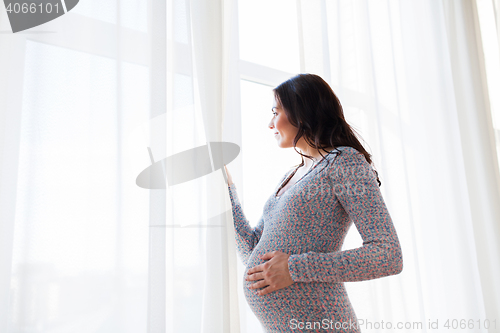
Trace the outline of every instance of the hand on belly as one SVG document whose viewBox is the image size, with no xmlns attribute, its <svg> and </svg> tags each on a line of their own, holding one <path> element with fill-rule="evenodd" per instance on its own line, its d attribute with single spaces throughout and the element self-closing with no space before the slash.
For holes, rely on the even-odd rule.
<svg viewBox="0 0 500 333">
<path fill-rule="evenodd" d="M 288 262 L 289 254 L 279 251 L 273 251 L 257 256 L 261 259 L 268 260 L 267 262 L 253 267 L 248 270 L 246 280 L 249 281 L 257 281 L 249 286 L 250 289 L 261 288 L 265 288 L 257 292 L 258 295 L 264 295 L 279 289 L 285 288 L 294 283 L 289 273 Z"/>
</svg>

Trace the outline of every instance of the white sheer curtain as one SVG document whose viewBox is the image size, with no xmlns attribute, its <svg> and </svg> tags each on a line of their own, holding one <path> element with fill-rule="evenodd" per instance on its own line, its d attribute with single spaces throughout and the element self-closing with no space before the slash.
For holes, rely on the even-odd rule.
<svg viewBox="0 0 500 333">
<path fill-rule="evenodd" d="M 136 155 L 133 148 L 137 143 L 129 139 L 129 132 L 139 124 L 149 119 L 149 79 L 148 2 L 122 1 L 80 1 L 72 11 L 53 21 L 12 35 L 3 3 L 0 10 L 0 154 L 0 332 L 141 332 L 147 329 L 148 299 L 148 258 L 149 192 L 135 185 L 137 174 L 134 162 L 149 161 L 148 156 Z"/>
<path fill-rule="evenodd" d="M 203 163 L 211 164 L 212 173 L 168 188 L 167 203 L 170 207 L 166 220 L 167 240 L 167 277 L 166 281 L 167 295 L 167 332 L 240 332 L 237 283 L 237 262 L 231 208 L 223 169 L 216 169 L 215 151 L 212 149 L 209 161 L 198 160 L 192 161 L 197 167 Z M 171 155 L 211 143 L 224 141 L 231 142 L 237 131 L 230 129 L 223 139 L 224 110 L 239 110 L 239 91 L 237 17 L 237 2 L 233 0 L 200 1 L 173 0 L 167 3 L 167 68 L 168 78 L 167 91 L 169 103 L 167 109 L 167 155 Z M 234 127 L 235 122 L 229 118 L 228 128 Z M 188 163 L 184 168 L 194 168 Z"/>
<path fill-rule="evenodd" d="M 227 187 L 221 170 L 179 185 L 150 189 L 138 187 L 135 179 L 144 170 L 174 154 L 222 140 L 224 109 L 239 107 L 237 29 L 233 30 L 237 8 L 233 1 L 94 1 L 82 1 L 70 12 L 55 20 L 23 32 L 12 34 L 3 4 L 0 13 L 0 153 L 0 216 L 0 313 L 0 332 L 238 332 L 238 302 L 236 290 L 236 253 Z M 209 165 L 216 162 L 212 155 Z M 194 167 L 187 162 L 185 169 Z"/>
<path fill-rule="evenodd" d="M 345 284 L 364 332 L 403 331 L 380 326 L 381 322 L 406 325 L 406 332 L 436 331 L 427 325 L 438 320 L 440 331 L 448 318 L 451 327 L 465 319 L 471 332 L 499 332 L 500 294 L 496 277 L 500 276 L 499 224 L 500 178 L 495 146 L 490 72 L 485 67 L 475 1 L 271 0 L 260 6 L 256 0 L 195 0 L 141 1 L 85 0 L 62 17 L 24 33 L 11 34 L 3 6 L 0 17 L 0 332 L 263 332 L 246 304 L 241 290 L 242 267 L 235 253 L 232 219 L 222 170 L 165 189 L 145 189 L 136 185 L 136 176 L 153 163 L 211 142 L 234 142 L 243 150 L 229 166 L 248 217 L 260 216 L 263 202 L 283 172 L 300 159 L 292 150 L 282 151 L 265 137 L 270 114 L 267 104 L 270 88 L 301 71 L 319 74 L 329 82 L 343 104 L 346 117 L 364 139 L 365 147 L 371 152 L 382 182 L 381 188 L 403 247 L 404 269 L 399 276 Z M 348 234 L 344 249 L 362 246 L 355 227 Z M 284 17 L 294 24 L 281 24 Z"/>
<path fill-rule="evenodd" d="M 496 92 L 500 90 L 500 17 L 500 1 L 496 0 L 476 0 L 480 31 L 486 72 L 486 80 L 488 88 L 490 105 L 492 116 L 493 127 L 495 131 L 497 153 L 500 165 L 500 95 Z"/>
</svg>

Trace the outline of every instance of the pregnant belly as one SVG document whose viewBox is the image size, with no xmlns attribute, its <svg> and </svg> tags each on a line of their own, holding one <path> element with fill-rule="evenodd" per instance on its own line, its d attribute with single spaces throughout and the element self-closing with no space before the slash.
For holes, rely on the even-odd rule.
<svg viewBox="0 0 500 333">
<path fill-rule="evenodd" d="M 275 251 L 277 247 L 263 246 L 267 244 L 260 242 L 250 256 L 242 278 L 243 282 L 244 295 L 250 307 L 256 310 L 255 307 L 271 306 L 277 304 L 288 307 L 292 303 L 300 307 L 300 303 L 307 302 L 312 299 L 320 298 L 326 296 L 336 295 L 336 297 L 344 296 L 344 291 L 343 284 L 335 284 L 315 282 L 311 283 L 294 283 L 284 288 L 271 291 L 263 295 L 258 295 L 257 292 L 265 289 L 268 286 L 263 286 L 255 288 L 250 287 L 260 280 L 246 280 L 248 270 L 269 261 L 269 259 L 261 259 L 257 256 L 270 252 Z M 332 288 L 337 289 L 332 292 Z M 279 250 L 283 252 L 289 251 Z"/>
<path fill-rule="evenodd" d="M 248 270 L 269 261 L 269 259 L 261 259 L 257 256 L 276 250 L 276 248 L 265 247 L 261 241 L 256 247 L 250 256 L 242 278 L 243 278 L 243 284 L 244 294 L 247 301 L 251 308 L 255 311 L 255 307 L 270 306 L 272 304 L 283 302 L 289 292 L 290 288 L 288 287 L 262 295 L 258 295 L 257 291 L 264 289 L 266 287 L 253 288 L 249 288 L 259 280 L 246 280 Z"/>
<path fill-rule="evenodd" d="M 249 269 L 262 264 L 269 260 L 259 259 L 258 255 L 276 250 L 276 248 L 266 247 L 264 243 L 259 243 L 250 256 L 242 278 L 243 282 L 244 295 L 249 306 L 260 321 L 267 327 L 288 326 L 290 322 L 296 319 L 303 321 L 329 319 L 337 321 L 356 320 L 356 316 L 349 300 L 343 283 L 309 282 L 310 283 L 295 282 L 287 287 L 272 291 L 264 295 L 258 295 L 257 291 L 265 289 L 264 287 L 254 288 L 249 287 L 258 280 L 253 280 L 249 281 L 245 280 Z"/>
<path fill-rule="evenodd" d="M 246 281 L 247 273 L 250 269 L 263 264 L 271 259 L 261 259 L 260 256 L 273 251 L 280 251 L 286 253 L 296 253 L 296 250 L 292 251 L 291 249 L 293 245 L 277 237 L 272 242 L 266 237 L 262 237 L 261 240 L 254 249 L 250 256 L 242 278 L 243 278 L 243 283 L 244 295 L 249 303 L 263 303 L 285 301 L 289 300 L 292 297 L 298 299 L 307 298 L 307 296 L 313 297 L 324 294 L 321 289 L 328 290 L 332 287 L 323 286 L 318 289 L 318 295 L 311 295 L 311 287 L 317 287 L 318 283 L 308 283 L 306 288 L 304 288 L 304 283 L 294 283 L 291 285 L 268 293 L 263 295 L 258 295 L 257 292 L 266 288 L 266 286 L 255 288 L 249 288 L 259 280 L 254 280 Z M 320 283 L 324 285 L 326 283 Z"/>
</svg>

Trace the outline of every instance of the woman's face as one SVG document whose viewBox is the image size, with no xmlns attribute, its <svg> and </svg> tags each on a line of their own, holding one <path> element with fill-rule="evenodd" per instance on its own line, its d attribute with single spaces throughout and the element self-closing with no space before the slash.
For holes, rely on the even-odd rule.
<svg viewBox="0 0 500 333">
<path fill-rule="evenodd" d="M 272 107 L 273 116 L 269 124 L 269 128 L 273 130 L 273 134 L 278 141 L 278 146 L 281 148 L 286 148 L 293 147 L 293 140 L 296 135 L 298 131 L 298 128 L 294 126 L 289 122 L 286 114 L 281 105 L 275 99 Z"/>
</svg>

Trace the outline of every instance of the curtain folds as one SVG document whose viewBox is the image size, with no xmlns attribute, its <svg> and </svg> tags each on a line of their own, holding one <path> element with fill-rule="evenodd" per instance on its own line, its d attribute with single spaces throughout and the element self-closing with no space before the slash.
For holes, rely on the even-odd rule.
<svg viewBox="0 0 500 333">
<path fill-rule="evenodd" d="M 172 133 L 168 145 L 169 155 L 197 146 L 229 141 L 224 139 L 224 121 L 227 110 L 238 113 L 239 107 L 239 90 L 237 16 L 237 0 L 200 1 L 172 1 L 169 8 L 174 15 L 168 27 L 173 31 L 168 57 L 172 59 L 167 69 L 172 75 L 171 85 L 167 89 L 171 95 L 172 103 L 167 110 L 171 121 L 167 126 L 167 132 Z M 166 270 L 175 272 L 183 269 L 176 245 L 177 232 L 191 235 L 191 240 L 196 237 L 200 242 L 191 249 L 198 263 L 192 265 L 191 275 L 196 271 L 201 274 L 196 283 L 190 278 L 188 284 L 201 283 L 197 291 L 188 298 L 177 292 L 177 287 L 182 281 L 177 276 L 167 282 L 167 289 L 174 298 L 169 299 L 172 311 L 167 324 L 167 332 L 178 332 L 185 324 L 183 317 L 174 314 L 178 311 L 185 311 L 196 304 L 197 309 L 189 315 L 197 318 L 191 330 L 203 332 L 240 332 L 237 282 L 235 238 L 226 180 L 222 169 L 218 168 L 225 157 L 208 148 L 210 160 L 193 160 L 194 164 L 206 163 L 212 173 L 192 181 L 190 191 L 197 194 L 179 199 L 176 187 L 182 188 L 184 184 L 173 186 L 167 199 L 172 210 L 190 209 L 197 212 L 198 219 L 190 220 L 182 215 L 182 211 L 176 216 L 171 216 L 171 224 L 182 223 L 180 227 L 167 229 L 167 233 L 173 232 L 173 237 L 166 237 L 173 243 L 166 246 L 173 246 L 167 253 L 169 264 Z M 185 121 L 186 117 L 201 124 L 202 130 L 196 133 L 196 127 Z M 182 131 L 176 130 L 179 125 L 184 126 Z M 186 139 L 190 136 L 196 136 L 196 140 Z M 227 127 L 234 127 L 234 123 L 230 122 Z"/>
<path fill-rule="evenodd" d="M 498 243 L 500 236 L 500 205 L 500 176 L 490 102 L 487 85 L 486 70 L 476 3 L 471 1 L 456 2 L 447 0 L 443 1 L 446 23 L 450 60 L 453 76 L 453 87 L 464 159 L 463 162 L 466 176 L 473 233 L 476 248 L 477 268 L 479 272 L 484 303 L 486 318 L 494 318 L 500 311 L 500 289 L 495 277 L 500 275 L 500 247 Z"/>
<path fill-rule="evenodd" d="M 238 48 L 238 36 L 234 33 L 237 22 L 233 19 L 237 13 L 236 0 L 220 0 L 214 1 L 192 0 L 189 5 L 192 42 L 191 47 L 193 58 L 193 76 L 195 95 L 200 97 L 195 100 L 195 107 L 199 107 L 202 115 L 207 144 L 223 141 L 223 132 L 224 114 L 231 106 L 235 111 L 240 107 L 232 100 L 240 93 L 236 90 L 238 82 L 238 73 L 232 69 L 238 62 L 237 54 L 234 50 Z M 201 249 L 205 256 L 205 282 L 203 294 L 202 321 L 201 332 L 240 332 L 236 266 L 236 253 L 234 231 L 224 171 L 216 166 L 222 166 L 224 157 L 216 156 L 214 150 L 209 149 L 213 173 L 219 177 L 208 177 L 205 191 L 207 202 L 207 218 L 212 217 L 206 229 L 205 240 L 205 249 Z"/>
</svg>

